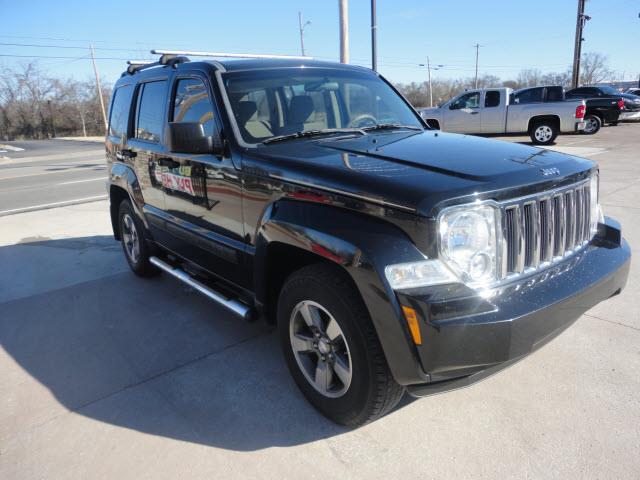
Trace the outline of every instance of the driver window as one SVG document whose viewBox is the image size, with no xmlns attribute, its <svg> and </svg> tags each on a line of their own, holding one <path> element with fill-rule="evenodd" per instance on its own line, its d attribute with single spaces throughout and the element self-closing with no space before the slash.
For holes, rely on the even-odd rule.
<svg viewBox="0 0 640 480">
<path fill-rule="evenodd" d="M 472 92 L 464 95 L 460 97 L 451 105 L 451 109 L 474 109 L 479 108 L 480 98 L 480 92 Z"/>
</svg>

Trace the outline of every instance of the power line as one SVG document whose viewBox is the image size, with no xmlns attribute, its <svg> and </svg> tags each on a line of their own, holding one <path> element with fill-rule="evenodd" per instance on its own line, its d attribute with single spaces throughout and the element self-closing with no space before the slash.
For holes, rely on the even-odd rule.
<svg viewBox="0 0 640 480">
<path fill-rule="evenodd" d="M 78 46 L 60 45 L 38 44 L 16 43 L 10 43 L 0 42 L 0 45 L 5 46 L 31 47 L 44 48 L 72 49 L 87 50 L 87 47 Z M 137 51 L 132 49 L 113 48 L 103 47 L 94 47 L 95 50 L 116 51 L 125 51 L 132 52 Z"/>
</svg>

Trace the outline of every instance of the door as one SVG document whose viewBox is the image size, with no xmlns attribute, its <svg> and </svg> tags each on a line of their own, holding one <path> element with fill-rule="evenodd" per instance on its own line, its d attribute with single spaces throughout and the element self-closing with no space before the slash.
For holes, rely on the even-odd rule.
<svg viewBox="0 0 640 480">
<path fill-rule="evenodd" d="M 450 103 L 444 113 L 444 126 L 443 130 L 451 132 L 464 133 L 481 133 L 480 104 L 480 91 L 473 91 L 462 95 Z"/>
<path fill-rule="evenodd" d="M 154 237 L 159 239 L 162 235 L 162 228 L 157 219 L 147 215 L 149 208 L 160 211 L 164 209 L 164 194 L 162 188 L 153 175 L 153 164 L 165 153 L 162 143 L 163 127 L 166 120 L 166 103 L 167 81 L 166 77 L 151 81 L 140 83 L 137 88 L 132 136 L 128 139 L 127 149 L 122 150 L 121 155 L 125 156 L 135 172 L 145 204 L 145 214 Z"/>
<path fill-rule="evenodd" d="M 496 90 L 488 90 L 484 92 L 483 107 L 481 113 L 481 121 L 482 133 L 504 133 L 506 127 L 505 122 L 505 114 L 506 110 L 505 101 L 505 96 L 504 91 Z"/>
<path fill-rule="evenodd" d="M 210 272 L 221 276 L 243 287 L 249 287 L 245 264 L 245 254 L 246 246 L 242 221 L 242 190 L 240 172 L 234 166 L 229 155 L 216 156 L 212 154 L 187 154 L 166 152 L 155 167 L 155 177 L 161 182 L 165 192 L 165 213 L 166 227 L 169 234 L 168 247 L 181 256 L 196 263 Z M 169 122 L 196 122 L 202 124 L 206 137 L 220 130 L 219 115 L 212 98 L 209 82 L 205 77 L 195 74 L 185 74 L 174 78 L 170 99 Z"/>
</svg>

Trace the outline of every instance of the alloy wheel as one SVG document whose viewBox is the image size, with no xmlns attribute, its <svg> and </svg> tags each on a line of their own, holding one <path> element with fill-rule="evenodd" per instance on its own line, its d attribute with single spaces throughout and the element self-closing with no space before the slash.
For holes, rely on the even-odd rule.
<svg viewBox="0 0 640 480">
<path fill-rule="evenodd" d="M 541 125 L 536 128 L 534 134 L 535 138 L 540 142 L 545 143 L 549 141 L 553 136 L 553 132 L 551 128 L 547 125 Z"/>
<path fill-rule="evenodd" d="M 127 213 L 123 216 L 122 235 L 126 253 L 133 264 L 138 263 L 140 252 L 140 242 L 136 226 L 134 221 L 130 214 Z"/>
<path fill-rule="evenodd" d="M 290 343 L 297 363 L 308 382 L 322 395 L 332 398 L 340 397 L 346 393 L 351 383 L 353 370 L 351 358 L 346 338 L 336 319 L 323 307 L 317 303 L 309 300 L 305 300 L 298 303 L 291 313 L 289 324 Z"/>
</svg>

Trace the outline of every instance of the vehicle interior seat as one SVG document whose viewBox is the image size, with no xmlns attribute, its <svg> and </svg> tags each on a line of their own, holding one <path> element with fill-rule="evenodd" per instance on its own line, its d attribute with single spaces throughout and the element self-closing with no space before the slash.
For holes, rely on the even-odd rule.
<svg viewBox="0 0 640 480">
<path fill-rule="evenodd" d="M 238 101 L 237 118 L 238 124 L 241 129 L 256 140 L 273 136 L 273 132 L 267 122 L 259 120 L 257 114 L 257 104 L 253 101 Z"/>
<path fill-rule="evenodd" d="M 305 123 L 314 111 L 314 105 L 310 96 L 300 95 L 292 97 L 288 111 L 287 123 L 284 128 L 284 134 L 296 133 L 305 130 Z"/>
</svg>

